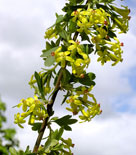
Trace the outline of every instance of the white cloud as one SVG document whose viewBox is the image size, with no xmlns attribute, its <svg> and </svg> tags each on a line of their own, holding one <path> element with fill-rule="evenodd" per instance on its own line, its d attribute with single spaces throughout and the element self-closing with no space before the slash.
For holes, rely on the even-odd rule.
<svg viewBox="0 0 136 155">
<path fill-rule="evenodd" d="M 25 0 L 21 1 L 15 0 L 0 0 L 0 16 L 1 20 L 0 39 L 1 44 L 0 49 L 0 68 L 1 72 L 0 79 L 0 92 L 4 101 L 6 101 L 8 105 L 8 109 L 7 113 L 10 119 L 10 125 L 13 120 L 13 114 L 18 109 L 11 109 L 11 107 L 17 104 L 21 98 L 25 97 L 32 96 L 32 92 L 27 84 L 31 75 L 36 70 L 40 70 L 44 63 L 40 57 L 41 51 L 45 45 L 44 35 L 45 29 L 54 23 L 55 19 L 55 12 L 61 13 L 60 9 L 64 6 L 65 0 L 55 0 L 51 1 L 39 0 Z M 103 67 L 96 62 L 96 56 L 92 57 L 92 63 L 87 71 L 90 71 L 96 73 L 96 85 L 93 92 L 98 100 L 101 104 L 104 113 L 88 124 L 75 126 L 72 133 L 69 133 L 70 137 L 74 137 L 74 141 L 76 145 L 75 154 L 96 155 L 124 155 L 135 154 L 134 152 L 136 140 L 135 128 L 136 120 L 135 115 L 123 114 L 119 114 L 113 110 L 114 106 L 113 103 L 121 95 L 130 95 L 128 100 L 131 108 L 135 107 L 136 95 L 129 82 L 128 76 L 132 67 L 136 66 L 135 44 L 136 40 L 135 33 L 134 24 L 135 15 L 133 15 L 129 33 L 120 37 L 121 42 L 125 43 L 123 58 L 124 56 L 124 61 L 115 67 L 111 67 L 108 63 Z M 27 128 L 24 130 L 18 130 L 18 136 L 21 141 L 21 145 L 23 148 L 27 145 L 26 142 L 35 144 L 34 143 L 36 136 L 31 134 L 31 130 Z M 61 97 L 61 94 L 57 100 L 55 108 L 57 108 Z M 61 110 L 58 114 L 64 114 Z M 77 152 L 78 149 L 81 152 Z"/>
<path fill-rule="evenodd" d="M 72 136 L 74 141 L 76 145 L 75 146 L 75 154 L 83 155 L 82 154 L 88 155 L 92 154 L 93 155 L 126 155 L 135 154 L 135 150 L 136 136 L 135 132 L 136 124 L 136 116 L 134 115 L 119 115 L 118 117 L 103 121 L 93 121 L 90 123 L 83 124 L 75 126 L 73 131 L 72 134 L 68 134 Z"/>
<path fill-rule="evenodd" d="M 135 154 L 135 150 L 136 136 L 135 132 L 136 124 L 136 115 L 123 114 L 119 114 L 118 117 L 111 118 L 107 120 L 93 120 L 89 123 L 73 125 L 73 131 L 71 132 L 65 132 L 64 136 L 65 138 L 72 137 L 72 140 L 75 145 L 73 151 L 75 155 L 84 155 L 82 154 L 89 155 L 118 155 L 126 155 Z M 22 139 L 21 144 L 22 148 L 27 148 L 25 147 L 29 144 L 32 149 L 37 135 L 36 133 L 31 131 L 30 129 L 31 128 L 26 126 L 25 129 L 19 129 L 18 132 L 19 130 L 17 137 L 20 139 Z"/>
</svg>

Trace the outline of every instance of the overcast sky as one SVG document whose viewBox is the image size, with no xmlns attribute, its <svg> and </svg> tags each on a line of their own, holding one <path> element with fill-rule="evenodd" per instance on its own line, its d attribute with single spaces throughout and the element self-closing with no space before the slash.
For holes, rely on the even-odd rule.
<svg viewBox="0 0 136 155">
<path fill-rule="evenodd" d="M 101 66 L 101 64 L 96 62 L 96 56 L 91 58 L 92 62 L 88 70 L 96 74 L 96 85 L 93 92 L 100 103 L 103 111 L 102 115 L 95 118 L 89 123 L 75 125 L 72 132 L 66 132 L 65 137 L 72 137 L 75 146 L 74 151 L 75 155 L 135 155 L 136 150 L 135 146 L 136 142 L 136 83 L 136 35 L 136 14 L 135 10 L 136 4 L 136 0 L 130 0 L 122 3 L 128 5 L 131 10 L 131 14 L 130 29 L 128 34 L 122 35 L 119 36 L 121 42 L 125 42 L 123 47 L 124 53 L 123 55 L 124 61 L 113 68 L 110 64 L 105 64 L 105 66 Z M 10 126 L 14 126 L 13 122 L 14 114 L 19 109 L 13 109 L 12 106 L 18 104 L 21 98 L 33 97 L 33 91 L 29 88 L 28 83 L 31 75 L 36 71 L 40 71 L 41 67 L 43 67 L 43 62 L 41 58 L 40 59 L 41 51 L 45 48 L 44 31 L 55 22 L 55 12 L 61 13 L 61 9 L 66 1 L 67 0 L 51 0 L 53 1 L 45 0 L 0 0 L 0 92 L 3 101 L 7 103 L 8 112 L 7 113 Z M 26 129 L 19 129 L 19 127 L 15 126 L 18 132 L 18 137 L 21 142 L 21 148 L 25 148 L 30 143 L 32 148 L 37 135 L 32 132 L 26 124 Z M 62 97 L 60 93 L 56 103 L 57 113 L 62 115 L 66 112 L 57 108 L 59 105 L 58 101 Z"/>
</svg>

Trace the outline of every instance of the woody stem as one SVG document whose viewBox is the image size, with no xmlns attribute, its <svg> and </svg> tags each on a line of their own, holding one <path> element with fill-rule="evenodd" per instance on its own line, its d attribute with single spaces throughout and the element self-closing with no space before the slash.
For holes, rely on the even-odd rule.
<svg viewBox="0 0 136 155">
<path fill-rule="evenodd" d="M 33 149 L 33 153 L 37 153 L 38 151 L 38 149 L 40 145 L 44 132 L 48 124 L 48 121 L 52 114 L 53 108 L 54 103 L 59 90 L 60 90 L 60 82 L 62 78 L 63 74 L 63 70 L 66 68 L 61 68 L 61 70 L 58 76 L 58 77 L 55 87 L 53 94 L 50 101 L 49 102 L 47 106 L 48 117 L 44 119 L 39 132 L 36 142 Z M 74 42 L 76 40 L 78 36 L 78 32 L 75 32 L 75 34 L 73 38 Z"/>
</svg>

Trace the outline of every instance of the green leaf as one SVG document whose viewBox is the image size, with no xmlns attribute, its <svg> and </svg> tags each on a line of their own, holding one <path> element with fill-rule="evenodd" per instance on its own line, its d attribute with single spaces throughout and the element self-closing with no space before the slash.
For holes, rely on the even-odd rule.
<svg viewBox="0 0 136 155">
<path fill-rule="evenodd" d="M 25 151 L 25 153 L 31 153 L 29 146 L 30 145 L 28 145 Z"/>
<path fill-rule="evenodd" d="M 68 126 L 77 122 L 77 120 L 75 119 L 71 119 L 72 116 L 71 115 L 67 115 L 65 116 L 54 121 L 54 122 L 58 124 L 59 126 L 64 127 L 65 130 L 67 130 L 71 131 L 72 130 L 70 126 Z"/>
<path fill-rule="evenodd" d="M 71 138 L 69 138 L 66 140 L 62 138 L 62 141 L 67 145 L 70 147 L 72 146 L 72 142 Z"/>
<path fill-rule="evenodd" d="M 66 69 L 64 69 L 63 72 L 63 77 L 61 81 L 62 87 L 64 84 L 64 86 L 68 84 L 69 84 L 70 78 L 71 80 L 71 75 L 69 71 Z"/>
<path fill-rule="evenodd" d="M 16 152 L 15 148 L 11 147 L 10 146 L 9 151 L 11 154 L 12 155 L 18 155 L 17 150 Z"/>
<path fill-rule="evenodd" d="M 54 47 L 48 50 L 43 50 L 42 52 L 44 53 L 40 56 L 43 57 L 47 57 L 51 56 L 51 53 L 56 51 L 56 50 L 59 46 L 55 47 Z"/>
<path fill-rule="evenodd" d="M 13 129 L 7 128 L 9 129 L 5 129 L 4 132 L 4 137 L 6 140 L 10 140 L 13 139 L 16 133 L 15 129 Z"/>
<path fill-rule="evenodd" d="M 49 137 L 44 146 L 44 150 L 48 153 L 50 152 L 49 148 L 51 144 L 51 138 Z"/>
<path fill-rule="evenodd" d="M 89 43 L 90 41 L 90 40 L 88 36 L 85 32 L 84 32 L 80 33 L 80 34 L 83 42 L 85 40 L 86 42 L 86 39 Z"/>
<path fill-rule="evenodd" d="M 87 54 L 91 54 L 94 50 L 93 47 L 94 45 L 90 43 L 91 44 L 85 44 L 81 45 L 82 51 L 83 51 Z"/>
<path fill-rule="evenodd" d="M 51 55 L 51 53 L 56 51 L 56 48 L 57 50 L 59 46 L 55 47 L 54 47 L 48 50 L 43 50 L 42 52 L 44 53 L 40 56 L 43 57 L 45 61 L 44 64 L 44 65 L 49 67 L 54 64 L 55 60 L 55 57 Z M 54 43 L 54 42 L 53 41 L 53 43 Z"/>
<path fill-rule="evenodd" d="M 9 152 L 5 146 L 0 145 L 0 153 L 3 155 L 9 155 Z"/>
<path fill-rule="evenodd" d="M 69 31 L 72 33 L 76 31 L 77 27 L 76 28 L 77 24 L 71 20 L 70 23 L 69 27 Z"/>
<path fill-rule="evenodd" d="M 59 37 L 56 42 L 56 46 L 59 46 L 61 39 L 60 37 Z"/>
<path fill-rule="evenodd" d="M 52 48 L 51 44 L 50 43 L 46 41 L 46 50 L 48 50 Z"/>
<path fill-rule="evenodd" d="M 42 79 L 36 71 L 34 74 L 38 87 L 38 88 L 40 92 L 42 97 L 44 98 L 44 94 L 42 82 Z"/>
<path fill-rule="evenodd" d="M 130 12 L 128 8 L 129 7 L 121 6 L 124 8 L 119 8 L 112 5 L 110 5 L 111 9 L 115 11 L 115 12 L 119 14 L 125 18 L 128 18 L 128 16 Z"/>
<path fill-rule="evenodd" d="M 67 40 L 67 36 L 68 36 L 67 32 L 65 30 L 61 30 L 61 32 L 59 32 L 59 34 L 63 39 Z"/>
<path fill-rule="evenodd" d="M 65 128 L 61 127 L 58 132 L 57 136 L 56 137 L 57 140 L 60 140 L 62 135 L 64 131 L 64 129 Z"/>
<path fill-rule="evenodd" d="M 1 98 L 0 101 L 0 109 L 1 111 L 5 111 L 6 110 L 6 106 L 4 102 L 1 101 Z"/>
<path fill-rule="evenodd" d="M 61 105 L 64 104 L 68 96 L 70 96 L 70 92 L 68 91 L 66 95 L 63 95 L 64 97 L 62 102 Z"/>
<path fill-rule="evenodd" d="M 60 155 L 59 151 L 58 154 L 56 154 L 56 151 L 58 151 L 62 150 L 64 147 L 64 145 L 62 144 L 58 144 L 54 147 L 53 147 L 52 151 L 55 151 L 55 154 L 54 155 Z M 51 153 L 51 155 L 52 155 L 52 154 Z"/>
<path fill-rule="evenodd" d="M 33 132 L 34 131 L 38 131 L 38 133 L 41 127 L 42 123 L 34 123 L 32 127 Z"/>
<path fill-rule="evenodd" d="M 58 117 L 52 117 L 51 120 L 53 120 L 53 121 L 58 119 Z"/>
<path fill-rule="evenodd" d="M 55 87 L 58 77 L 59 73 L 60 75 L 61 67 L 57 74 L 55 78 L 54 79 L 54 83 L 53 83 Z"/>
<path fill-rule="evenodd" d="M 18 155 L 29 155 L 25 153 L 21 150 L 19 150 Z"/>
<path fill-rule="evenodd" d="M 56 20 L 56 24 L 58 24 L 62 22 L 64 18 L 63 15 L 58 15 L 56 14 L 57 19 Z"/>
<path fill-rule="evenodd" d="M 79 82 L 84 85 L 88 86 L 95 85 L 95 82 L 93 81 L 95 78 L 96 77 L 95 74 L 90 72 L 90 73 L 85 74 L 85 77 L 83 78 L 79 78 Z"/>
<path fill-rule="evenodd" d="M 44 150 L 46 153 L 50 153 L 52 147 L 58 144 L 59 143 L 58 140 L 54 139 L 49 136 L 49 137 L 44 146 Z"/>
<path fill-rule="evenodd" d="M 109 28 L 108 31 L 108 36 L 111 38 L 117 37 L 115 33 Z"/>
<path fill-rule="evenodd" d="M 55 61 L 55 57 L 53 56 L 48 56 L 45 60 L 44 65 L 49 67 L 54 64 Z"/>
</svg>

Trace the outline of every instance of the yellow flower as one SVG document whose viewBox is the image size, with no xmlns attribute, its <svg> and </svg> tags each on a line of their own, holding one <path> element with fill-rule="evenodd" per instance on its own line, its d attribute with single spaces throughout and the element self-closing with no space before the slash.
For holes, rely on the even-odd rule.
<svg viewBox="0 0 136 155">
<path fill-rule="evenodd" d="M 80 28 L 76 30 L 79 32 L 85 32 L 86 34 L 90 34 L 91 30 L 90 32 L 91 23 L 89 22 L 88 21 L 86 17 L 82 17 L 79 22 L 79 20 L 78 19 L 77 24 L 79 27 Z"/>
<path fill-rule="evenodd" d="M 67 48 L 69 49 L 67 50 L 72 51 L 71 54 L 72 56 L 77 53 L 75 52 L 77 51 L 79 55 L 81 55 L 84 59 L 88 59 L 87 53 L 86 55 L 84 52 L 83 53 L 81 49 L 80 42 L 77 40 L 76 42 L 72 40 L 67 41 L 73 45 L 71 45 Z"/>
<path fill-rule="evenodd" d="M 21 124 L 25 123 L 26 121 L 25 122 L 24 117 L 22 117 L 21 118 L 20 113 L 18 113 L 14 115 L 14 123 L 18 125 L 19 127 L 23 128 L 23 126 Z"/>
<path fill-rule="evenodd" d="M 33 86 L 36 82 L 37 81 L 33 79 L 34 77 L 34 75 L 32 75 L 30 80 L 29 83 L 29 84 L 31 87 L 32 89 Z"/>
<path fill-rule="evenodd" d="M 74 96 L 69 96 L 71 97 L 67 100 L 66 101 L 66 102 L 71 104 L 70 105 L 71 108 L 66 107 L 68 108 L 66 108 L 67 110 L 72 112 L 74 116 L 75 115 L 78 114 L 78 113 L 80 109 L 81 104 L 82 106 L 82 102 L 78 99 L 78 95 L 72 95 Z"/>
<path fill-rule="evenodd" d="M 82 16 L 81 15 L 81 10 L 83 9 L 77 9 L 77 10 L 72 12 L 71 16 L 75 16 L 72 18 L 73 23 L 74 22 L 79 18 L 79 20 Z"/>
<path fill-rule="evenodd" d="M 66 102 L 68 103 L 72 103 L 77 105 L 81 105 L 83 103 L 77 98 L 80 96 L 77 95 L 73 95 L 75 96 L 70 96 L 70 97 Z"/>
<path fill-rule="evenodd" d="M 108 55 L 111 59 L 111 60 L 115 62 L 116 63 L 111 64 L 114 65 L 116 65 L 120 60 L 122 63 L 123 58 L 122 60 L 122 55 L 123 51 L 121 50 L 121 46 L 123 46 L 123 43 L 120 43 L 120 42 L 115 36 L 114 39 L 116 42 L 107 41 L 107 39 L 105 42 L 110 45 L 112 46 L 107 48 L 109 49 L 108 50 L 112 51 L 113 53 L 114 54 L 110 53 Z"/>
<path fill-rule="evenodd" d="M 128 19 L 128 16 L 130 12 L 130 8 L 129 10 L 128 7 L 124 7 L 123 5 L 124 9 L 118 8 L 114 6 L 111 6 L 113 10 L 114 10 L 119 14 L 125 18 Z"/>
<path fill-rule="evenodd" d="M 47 117 L 48 117 L 47 111 L 46 110 L 43 106 L 43 103 L 39 100 L 38 99 L 38 98 L 35 94 L 34 98 L 27 98 L 26 100 L 24 99 L 20 100 L 23 101 L 16 106 L 18 107 L 22 106 L 22 108 L 24 112 L 20 114 L 21 113 L 16 114 L 15 116 L 15 120 L 14 122 L 20 126 L 21 127 L 22 127 L 21 124 L 22 123 L 26 122 L 25 121 L 24 119 L 29 116 L 30 116 L 29 123 L 32 123 L 30 124 L 34 123 L 35 120 L 41 120 Z"/>
<path fill-rule="evenodd" d="M 106 20 L 107 22 L 106 26 L 108 23 L 109 22 L 107 17 L 110 16 L 109 14 L 105 12 L 105 11 L 101 8 L 99 9 L 94 10 L 90 17 L 89 21 L 92 23 L 96 24 L 100 24 L 104 25 L 105 23 Z"/>
<path fill-rule="evenodd" d="M 72 44 L 72 46 L 71 44 L 68 48 L 69 51 L 77 50 L 77 52 L 80 48 L 80 43 L 77 39 L 76 43 L 74 40 L 69 40 L 68 42 Z"/>
<path fill-rule="evenodd" d="M 97 31 L 97 33 L 98 31 L 101 39 L 106 37 L 108 33 L 106 30 L 101 27 L 96 29 Z"/>
<path fill-rule="evenodd" d="M 68 55 L 70 55 L 70 51 L 60 52 L 61 51 L 61 47 L 59 47 L 55 52 L 55 59 L 58 64 L 60 62 L 61 63 L 61 67 L 63 67 L 64 69 L 66 62 L 66 61 L 73 62 L 75 61 Z"/>
<path fill-rule="evenodd" d="M 85 112 L 85 109 L 82 109 L 82 111 L 81 109 L 82 115 L 79 116 L 80 119 L 84 121 L 82 122 L 91 121 L 91 119 L 97 115 L 101 114 L 102 111 L 100 109 L 100 104 L 96 104 L 92 106 L 89 106 L 87 110 Z"/>
<path fill-rule="evenodd" d="M 50 39 L 54 37 L 57 38 L 57 36 L 55 31 L 56 30 L 51 27 L 52 28 L 48 29 L 45 33 L 45 37 L 44 35 L 45 39 L 47 39 L 45 38 Z"/>
<path fill-rule="evenodd" d="M 104 51 L 98 51 L 97 53 L 99 56 L 100 57 L 96 60 L 99 62 L 100 61 L 103 66 L 105 62 L 106 64 L 106 62 L 111 60 L 108 54 L 109 53 L 106 48 Z"/>
<path fill-rule="evenodd" d="M 73 61 L 75 62 L 71 62 L 72 70 L 73 74 L 77 74 L 78 77 L 81 73 L 83 73 L 84 68 L 87 67 L 88 67 L 89 63 L 90 63 L 90 59 L 86 53 L 85 55 L 84 51 L 83 53 L 80 45 L 80 42 L 78 41 L 69 40 L 69 43 L 73 44 L 69 46 L 68 49 L 70 52 L 71 50 L 71 54 L 70 56 L 72 57 L 76 60 Z M 79 58 L 77 58 L 75 59 L 75 57 L 76 53 L 76 52 L 83 57 L 83 59 Z"/>
<path fill-rule="evenodd" d="M 82 121 L 83 119 L 85 123 L 85 121 L 90 121 L 91 119 L 91 114 L 89 110 L 86 111 L 86 113 L 84 109 L 81 110 L 83 111 L 81 111 L 83 115 L 80 115 L 79 117 Z"/>
<path fill-rule="evenodd" d="M 81 12 L 81 14 L 87 16 L 92 16 L 90 15 L 94 14 L 95 10 L 94 10 L 90 8 L 88 8 L 88 9 Z"/>
</svg>

